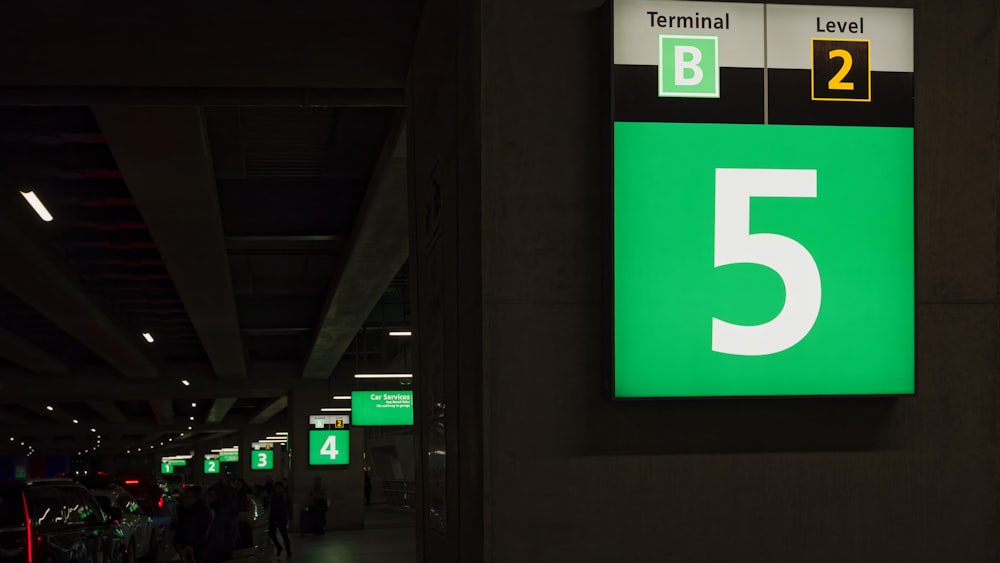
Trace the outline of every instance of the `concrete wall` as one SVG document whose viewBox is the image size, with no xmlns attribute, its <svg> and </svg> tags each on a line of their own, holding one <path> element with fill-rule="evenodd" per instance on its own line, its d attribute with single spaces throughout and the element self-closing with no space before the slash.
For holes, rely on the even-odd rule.
<svg viewBox="0 0 1000 563">
<path fill-rule="evenodd" d="M 780 562 L 995 561 L 1000 555 L 1000 457 L 998 453 L 998 264 L 996 199 L 998 180 L 998 36 L 997 1 L 877 2 L 916 9 L 918 396 L 895 399 L 743 400 L 611 403 L 603 396 L 605 326 L 602 316 L 606 264 L 602 258 L 603 191 L 610 189 L 608 10 L 596 2 L 512 0 L 482 3 L 450 22 L 476 31 L 446 33 L 436 7 L 449 3 L 428 1 L 413 71 L 416 77 L 442 66 L 449 88 L 410 79 L 417 204 L 433 165 L 445 176 L 460 169 L 440 156 L 456 153 L 426 140 L 458 136 L 458 146 L 479 144 L 480 177 L 459 174 L 462 190 L 477 190 L 482 199 L 478 224 L 463 224 L 453 215 L 449 237 L 481 239 L 481 314 L 456 319 L 458 329 L 482 330 L 481 373 L 443 369 L 443 381 L 482 387 L 482 414 L 466 412 L 460 422 L 482 426 L 482 452 L 470 446 L 449 453 L 449 464 L 482 465 L 483 560 L 495 562 L 572 561 Z M 457 561 L 454 548 L 439 548 L 424 519 L 421 551 L 425 561 Z M 422 369 L 447 355 L 421 340 L 416 364 Z M 476 69 L 440 62 L 442 52 L 478 57 Z M 479 108 L 478 126 L 462 127 L 455 116 L 469 103 Z M 423 299 L 418 310 L 417 330 L 430 332 Z M 417 277 L 427 276 L 427 260 L 415 255 Z M 443 208 L 448 208 L 460 194 L 445 190 Z"/>
</svg>

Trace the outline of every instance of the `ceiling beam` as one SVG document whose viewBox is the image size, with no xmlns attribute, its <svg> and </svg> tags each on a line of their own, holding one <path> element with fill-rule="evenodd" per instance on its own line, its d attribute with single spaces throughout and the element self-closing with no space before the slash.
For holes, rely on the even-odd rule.
<svg viewBox="0 0 1000 563">
<path fill-rule="evenodd" d="M 149 402 L 152 411 L 157 424 L 162 425 L 170 425 L 174 424 L 174 413 L 172 400 L 166 399 L 151 399 Z"/>
<path fill-rule="evenodd" d="M 65 375 L 69 374 L 69 368 L 62 362 L 23 338 L 5 329 L 0 328 L 0 356 L 17 365 L 31 372 L 46 375 Z"/>
<path fill-rule="evenodd" d="M 0 88 L 0 105 L 77 105 L 81 106 L 104 105 L 184 106 L 221 107 L 248 106 L 271 107 L 404 107 L 405 95 L 403 89 L 385 88 L 202 88 L 180 87 L 176 88 L 146 87 L 119 88 L 70 86 L 66 87 L 35 86 L 27 87 L 9 86 Z"/>
<path fill-rule="evenodd" d="M 20 416 L 10 413 L 0 408 L 0 422 L 4 425 L 21 426 L 30 424 L 29 421 Z"/>
<path fill-rule="evenodd" d="M 267 405 L 251 418 L 250 424 L 264 424 L 273 418 L 288 407 L 288 396 L 286 395 L 276 399 Z"/>
<path fill-rule="evenodd" d="M 237 400 L 236 398 L 218 398 L 213 401 L 206 418 L 206 422 L 211 423 L 221 423 Z"/>
<path fill-rule="evenodd" d="M 328 294 L 302 374 L 304 378 L 328 378 L 370 313 L 408 257 L 408 215 L 407 172 L 402 115 L 397 115 L 368 188 L 352 233 L 350 245 L 339 275 Z"/>
<path fill-rule="evenodd" d="M 214 377 L 211 365 L 207 363 L 189 363 L 165 364 L 162 377 L 154 381 L 122 380 L 116 371 L 106 366 L 92 366 L 73 370 L 69 377 L 53 378 L 49 384 L 39 385 L 35 374 L 15 366 L 0 366 L 0 404 L 18 404 L 22 402 L 43 400 L 55 403 L 106 400 L 116 401 L 147 400 L 151 397 L 190 401 L 229 397 L 244 398 L 267 398 L 282 396 L 298 384 L 301 365 L 290 362 L 250 362 L 248 366 L 248 377 L 243 380 L 220 380 Z M 182 385 L 181 380 L 189 381 L 189 386 Z"/>
<path fill-rule="evenodd" d="M 49 254 L 36 236 L 29 236 L 8 213 L 3 212 L 0 218 L 0 263 L 18 266 L 0 268 L 0 283 L 23 302 L 35 309 L 125 375 L 138 378 L 153 378 L 159 374 L 156 367 L 140 346 L 140 334 L 132 334 L 107 315 Z"/>
<path fill-rule="evenodd" d="M 202 110 L 195 107 L 94 106 L 93 111 L 128 187 L 134 198 L 216 374 L 221 378 L 246 378 L 246 363 L 218 198 L 213 165 Z"/>
<path fill-rule="evenodd" d="M 119 424 L 126 424 L 128 420 L 124 413 L 120 410 L 114 402 L 109 400 L 88 401 L 88 405 L 97 412 L 108 422 Z"/>
</svg>

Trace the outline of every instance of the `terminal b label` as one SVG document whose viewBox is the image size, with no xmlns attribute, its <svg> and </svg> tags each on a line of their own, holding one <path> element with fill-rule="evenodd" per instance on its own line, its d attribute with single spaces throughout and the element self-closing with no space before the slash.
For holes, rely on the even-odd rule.
<svg viewBox="0 0 1000 563">
<path fill-rule="evenodd" d="M 658 82 L 658 97 L 719 98 L 720 94 L 718 37 L 706 36 L 660 35 L 659 71 Z"/>
<path fill-rule="evenodd" d="M 812 101 L 871 102 L 871 81 L 870 44 L 869 40 L 825 39 L 812 39 Z"/>
</svg>

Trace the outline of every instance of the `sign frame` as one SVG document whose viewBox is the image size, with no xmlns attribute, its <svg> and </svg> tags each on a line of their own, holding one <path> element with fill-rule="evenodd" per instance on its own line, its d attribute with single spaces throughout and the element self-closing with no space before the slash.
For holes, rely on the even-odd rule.
<svg viewBox="0 0 1000 563">
<path fill-rule="evenodd" d="M 912 334 L 908 337 L 912 343 L 912 392 L 812 394 L 781 393 L 751 394 L 619 396 L 616 391 L 616 340 L 615 265 L 615 102 L 615 20 L 617 0 L 612 0 L 604 5 L 606 21 L 606 77 L 609 95 L 605 126 L 607 152 L 602 174 L 604 187 L 601 191 L 602 210 L 600 227 L 602 234 L 602 292 L 601 323 L 603 336 L 601 349 L 602 383 L 604 396 L 612 403 L 735 400 L 758 403 L 760 399 L 872 399 L 915 397 L 920 396 L 920 366 L 916 358 L 920 343 L 917 335 L 920 319 L 916 288 L 918 277 L 917 243 L 919 239 L 918 222 L 918 163 L 915 150 L 920 140 L 916 99 L 918 94 L 914 78 L 912 114 L 913 149 L 912 168 L 912 245 L 912 271 L 908 274 L 912 293 Z M 812 101 L 870 102 L 872 98 L 871 65 L 870 60 L 867 71 L 869 75 L 867 99 L 812 99 Z M 919 66 L 919 56 L 915 31 L 911 45 L 914 77 Z M 840 8 L 855 8 L 862 10 L 881 7 L 859 6 L 836 6 Z M 914 30 L 918 9 L 908 8 L 912 12 Z M 859 39 L 868 43 L 869 57 L 871 52 L 871 39 Z M 705 5 L 729 3 L 733 2 L 704 2 Z M 767 2 L 757 2 L 765 6 L 773 5 Z M 815 70 L 810 67 L 810 78 Z M 723 88 L 720 81 L 715 87 Z"/>
</svg>

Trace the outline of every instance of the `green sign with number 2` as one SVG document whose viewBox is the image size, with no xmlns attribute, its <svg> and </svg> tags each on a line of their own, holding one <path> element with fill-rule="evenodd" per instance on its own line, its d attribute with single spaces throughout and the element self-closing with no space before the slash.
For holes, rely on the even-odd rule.
<svg viewBox="0 0 1000 563">
<path fill-rule="evenodd" d="M 620 398 L 806 395 L 904 394 L 914 393 L 913 128 L 659 123 L 615 122 L 615 289 L 615 396 Z"/>
</svg>

